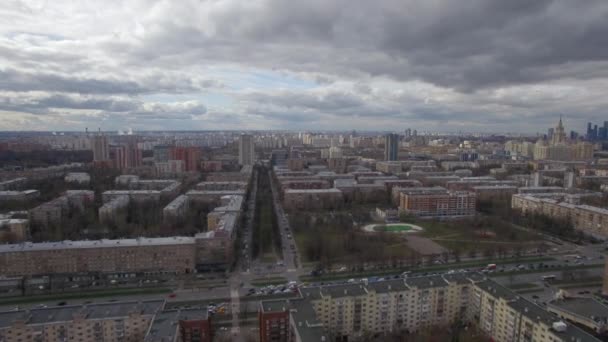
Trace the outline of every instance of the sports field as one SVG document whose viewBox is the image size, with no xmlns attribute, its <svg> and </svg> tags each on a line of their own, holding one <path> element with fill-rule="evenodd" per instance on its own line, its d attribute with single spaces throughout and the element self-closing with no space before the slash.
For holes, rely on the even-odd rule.
<svg viewBox="0 0 608 342">
<path fill-rule="evenodd" d="M 378 225 L 374 227 L 375 232 L 376 231 L 395 232 L 403 232 L 412 230 L 413 228 L 412 226 L 405 224 L 399 224 L 397 225 Z"/>
<path fill-rule="evenodd" d="M 382 232 L 403 233 L 418 232 L 423 230 L 423 228 L 416 225 L 411 224 L 397 223 L 392 223 L 390 224 L 371 224 L 364 227 L 363 229 L 368 232 Z"/>
</svg>

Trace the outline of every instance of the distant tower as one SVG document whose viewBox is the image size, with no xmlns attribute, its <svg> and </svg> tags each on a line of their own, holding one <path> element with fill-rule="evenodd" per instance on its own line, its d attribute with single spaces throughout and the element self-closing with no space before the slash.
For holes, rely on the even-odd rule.
<svg viewBox="0 0 608 342">
<path fill-rule="evenodd" d="M 384 156 L 386 161 L 394 161 L 398 160 L 399 142 L 399 137 L 397 134 L 391 133 L 392 134 L 387 134 L 385 137 L 385 149 Z"/>
<path fill-rule="evenodd" d="M 560 115 L 560 119 L 558 123 L 553 132 L 553 134 L 551 138 L 551 145 L 555 145 L 564 144 L 566 141 L 566 135 L 562 121 L 562 117 Z"/>
<path fill-rule="evenodd" d="M 536 172 L 532 174 L 532 185 L 530 186 L 537 187 L 541 187 L 543 184 L 542 175 L 540 172 Z"/>
<path fill-rule="evenodd" d="M 91 143 L 90 143 L 93 153 L 93 161 L 106 161 L 110 159 L 109 154 L 109 148 L 108 141 L 106 136 L 100 133 L 91 137 Z"/>
<path fill-rule="evenodd" d="M 571 171 L 567 171 L 569 172 L 565 172 L 564 179 L 564 188 L 569 189 L 570 189 L 574 188 L 575 182 L 575 173 Z"/>
<path fill-rule="evenodd" d="M 252 135 L 246 134 L 242 134 L 239 139 L 239 165 L 253 165 L 255 160 L 254 149 L 254 144 Z"/>
</svg>

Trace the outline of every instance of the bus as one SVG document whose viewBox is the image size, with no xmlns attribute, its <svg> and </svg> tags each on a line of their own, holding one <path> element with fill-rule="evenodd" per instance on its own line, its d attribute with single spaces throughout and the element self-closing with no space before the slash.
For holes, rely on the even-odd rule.
<svg viewBox="0 0 608 342">
<path fill-rule="evenodd" d="M 557 279 L 555 275 L 545 275 L 547 276 L 542 276 L 542 280 L 545 281 L 549 281 Z"/>
</svg>

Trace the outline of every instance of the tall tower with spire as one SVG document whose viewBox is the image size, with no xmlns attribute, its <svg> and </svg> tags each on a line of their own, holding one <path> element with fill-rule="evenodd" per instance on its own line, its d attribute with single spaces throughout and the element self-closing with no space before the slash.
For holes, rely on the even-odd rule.
<svg viewBox="0 0 608 342">
<path fill-rule="evenodd" d="M 566 142 L 566 135 L 563 124 L 562 120 L 562 116 L 560 114 L 560 119 L 556 127 L 555 128 L 551 141 L 551 145 L 556 145 L 565 144 Z"/>
</svg>

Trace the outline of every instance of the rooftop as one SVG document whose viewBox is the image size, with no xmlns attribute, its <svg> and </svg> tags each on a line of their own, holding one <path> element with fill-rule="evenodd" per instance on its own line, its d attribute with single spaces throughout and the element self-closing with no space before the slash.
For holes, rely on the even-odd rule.
<svg viewBox="0 0 608 342">
<path fill-rule="evenodd" d="M 46 324 L 56 322 L 63 322 L 73 320 L 75 315 L 80 315 L 88 319 L 103 319 L 125 317 L 134 312 L 137 312 L 143 315 L 153 315 L 164 306 L 164 301 L 160 300 L 138 302 L 134 301 L 98 304 L 75 306 L 63 306 L 26 310 L 0 312 L 0 328 L 8 327 L 18 320 L 23 321 L 27 324 Z"/>
<path fill-rule="evenodd" d="M 156 314 L 151 324 L 144 340 L 145 341 L 156 341 L 171 342 L 175 341 L 176 336 L 179 323 L 179 321 L 198 320 L 208 320 L 208 311 L 205 309 L 186 309 L 184 310 L 175 310 L 163 311 Z"/>
<path fill-rule="evenodd" d="M 285 194 L 289 194 L 308 193 L 334 193 L 339 194 L 343 193 L 338 189 L 334 188 L 329 188 L 327 189 L 287 189 L 285 190 Z"/>
<path fill-rule="evenodd" d="M 28 242 L 17 244 L 6 244 L 0 245 L 0 253 L 21 252 L 49 250 L 79 249 L 92 248 L 128 247 L 147 246 L 155 246 L 187 244 L 194 244 L 194 237 L 177 237 L 147 238 L 125 239 L 110 240 L 106 239 L 98 240 L 87 240 L 73 241 L 67 240 L 59 242 L 50 242 L 34 243 Z"/>
<path fill-rule="evenodd" d="M 549 301 L 548 306 L 574 314 L 592 320 L 596 320 L 600 319 L 604 321 L 608 319 L 608 307 L 600 302 L 592 298 L 581 297 L 579 298 L 567 298 Z"/>
</svg>

